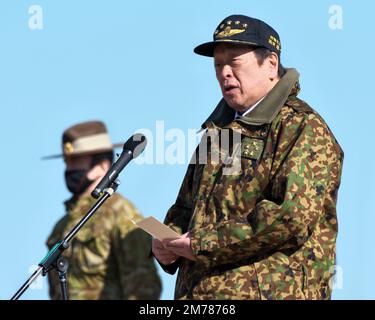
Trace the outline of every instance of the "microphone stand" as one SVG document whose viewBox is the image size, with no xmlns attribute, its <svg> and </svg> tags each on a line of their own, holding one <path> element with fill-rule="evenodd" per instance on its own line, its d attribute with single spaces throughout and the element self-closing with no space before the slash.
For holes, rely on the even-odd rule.
<svg viewBox="0 0 375 320">
<path fill-rule="evenodd" d="M 57 269 L 60 282 L 63 300 L 68 300 L 67 287 L 67 274 L 68 264 L 65 258 L 60 255 L 69 247 L 69 243 L 72 239 L 86 223 L 99 208 L 103 205 L 105 201 L 115 193 L 120 183 L 120 182 L 117 178 L 111 185 L 110 187 L 104 190 L 101 196 L 95 204 L 77 224 L 65 237 L 63 240 L 57 242 L 38 265 L 38 267 L 30 277 L 20 288 L 10 300 L 18 300 L 22 295 L 41 274 L 45 276 L 53 269 Z"/>
</svg>

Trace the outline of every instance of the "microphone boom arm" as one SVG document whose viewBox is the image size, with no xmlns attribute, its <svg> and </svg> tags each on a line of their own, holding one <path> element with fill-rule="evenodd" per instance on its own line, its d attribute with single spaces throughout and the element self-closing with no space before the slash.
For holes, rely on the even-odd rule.
<svg viewBox="0 0 375 320">
<path fill-rule="evenodd" d="M 100 198 L 94 205 L 78 223 L 71 230 L 64 238 L 63 240 L 57 242 L 47 254 L 40 262 L 37 269 L 32 275 L 19 289 L 12 297 L 11 300 L 18 300 L 23 294 L 40 275 L 46 276 L 50 270 L 56 268 L 57 261 L 65 250 L 69 248 L 69 243 L 72 239 L 80 230 L 94 214 L 104 203 L 105 201 L 115 193 L 120 183 L 120 180 L 115 180 L 112 184 L 110 188 L 105 189 Z"/>
</svg>

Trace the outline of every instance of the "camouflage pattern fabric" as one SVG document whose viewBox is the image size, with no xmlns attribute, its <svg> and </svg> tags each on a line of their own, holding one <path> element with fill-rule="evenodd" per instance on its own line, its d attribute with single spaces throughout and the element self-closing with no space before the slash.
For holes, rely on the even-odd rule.
<svg viewBox="0 0 375 320">
<path fill-rule="evenodd" d="M 179 268 L 175 292 L 175 299 L 330 299 L 335 262 L 335 246 L 338 229 L 336 210 L 337 195 L 340 183 L 343 159 L 343 152 L 324 120 L 310 107 L 296 96 L 299 92 L 298 71 L 289 68 L 286 73 L 260 104 L 246 116 L 234 119 L 235 112 L 222 100 L 203 126 L 207 130 L 201 141 L 208 141 L 208 163 L 199 162 L 201 142 L 189 166 L 176 202 L 167 213 L 165 223 L 181 234 L 190 231 L 192 249 L 197 258 L 196 262 L 181 258 L 172 265 L 162 265 L 164 270 L 172 274 Z M 223 161 L 215 162 L 209 160 L 215 150 L 212 141 L 224 130 L 240 133 L 240 152 L 241 170 L 235 174 L 224 175 L 224 170 L 228 163 Z M 232 155 L 237 146 L 233 142 Z"/>
<path fill-rule="evenodd" d="M 140 229 L 135 227 L 131 220 L 138 221 L 143 218 L 131 203 L 117 194 L 113 194 L 78 233 L 71 243 L 70 247 L 63 254 L 69 262 L 68 277 L 68 287 L 69 299 L 75 300 L 80 299 L 88 300 L 97 299 L 158 299 L 161 291 L 161 283 L 153 260 L 148 255 L 151 245 L 151 238 Z M 95 200 L 89 196 L 80 197 L 77 201 L 72 200 L 66 203 L 67 213 L 56 225 L 47 241 L 47 245 L 50 249 L 57 241 L 61 240 L 94 204 Z M 49 274 L 50 295 L 51 299 L 61 299 L 60 287 L 57 272 L 53 269 Z"/>
</svg>

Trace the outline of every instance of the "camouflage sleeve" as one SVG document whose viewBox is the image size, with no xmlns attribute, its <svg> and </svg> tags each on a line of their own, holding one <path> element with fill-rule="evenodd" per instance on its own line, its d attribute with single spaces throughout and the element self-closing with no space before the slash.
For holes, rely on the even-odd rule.
<svg viewBox="0 0 375 320">
<path fill-rule="evenodd" d="M 164 223 L 167 225 L 178 233 L 183 234 L 187 232 L 191 216 L 192 208 L 192 187 L 195 165 L 193 164 L 189 164 L 188 168 L 175 203 L 168 211 Z"/>
<path fill-rule="evenodd" d="M 61 300 L 62 298 L 61 292 L 60 283 L 57 271 L 54 268 L 47 273 L 47 277 L 49 288 L 49 295 L 51 300 Z M 47 249 L 49 250 L 60 240 L 61 229 L 63 228 L 64 222 L 63 218 L 61 218 L 56 224 L 53 229 L 46 242 Z"/>
<path fill-rule="evenodd" d="M 122 290 L 123 299 L 138 300 L 154 300 L 159 299 L 161 291 L 161 282 L 153 259 L 148 256 L 151 249 L 151 238 L 143 230 L 136 228 L 128 218 L 130 217 L 135 221 L 139 220 L 140 216 L 136 213 L 136 209 L 127 206 L 125 215 L 124 212 L 119 213 L 114 236 L 114 249 L 115 250 Z"/>
<path fill-rule="evenodd" d="M 188 168 L 178 195 L 176 201 L 168 211 L 165 219 L 164 223 L 181 235 L 188 231 L 188 226 L 190 221 L 192 209 L 192 189 L 193 177 L 195 168 L 195 164 L 189 164 Z M 174 263 L 169 265 L 165 265 L 157 260 L 160 265 L 164 271 L 170 274 L 174 274 L 178 268 L 180 264 L 181 259 L 179 259 Z"/>
<path fill-rule="evenodd" d="M 208 230 L 204 229 L 199 229 L 191 234 L 191 246 L 198 260 L 209 266 L 232 263 L 249 258 L 256 255 L 263 254 L 282 247 L 289 241 L 301 245 L 307 238 L 317 221 L 324 216 L 327 205 L 332 206 L 337 204 L 326 200 L 336 193 L 339 186 L 342 162 L 341 150 L 329 130 L 318 115 L 307 113 L 302 113 L 287 121 L 280 130 L 276 154 L 278 158 L 274 162 L 280 163 L 276 169 L 278 180 L 272 187 L 278 188 L 281 195 L 280 199 L 276 200 L 264 199 L 258 202 L 251 214 L 240 222 L 232 220 L 219 223 Z"/>
</svg>

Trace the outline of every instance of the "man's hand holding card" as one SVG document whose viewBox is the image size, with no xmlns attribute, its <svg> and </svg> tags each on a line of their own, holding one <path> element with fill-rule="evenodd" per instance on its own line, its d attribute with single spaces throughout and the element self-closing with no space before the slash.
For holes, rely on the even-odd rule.
<svg viewBox="0 0 375 320">
<path fill-rule="evenodd" d="M 135 224 L 139 225 L 138 226 L 148 233 L 153 236 L 152 250 L 154 255 L 161 263 L 166 265 L 171 264 L 176 261 L 179 257 L 183 257 L 190 260 L 195 261 L 196 259 L 191 248 L 190 241 L 189 233 L 186 233 L 181 236 L 171 229 L 154 218 L 153 217 L 149 217 Z"/>
</svg>

